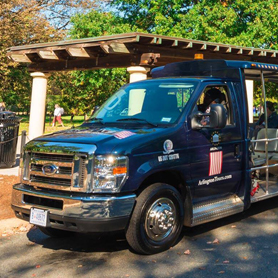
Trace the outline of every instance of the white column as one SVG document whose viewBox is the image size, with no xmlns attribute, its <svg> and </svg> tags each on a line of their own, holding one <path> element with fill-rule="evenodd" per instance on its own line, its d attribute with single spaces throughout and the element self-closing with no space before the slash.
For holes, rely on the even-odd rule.
<svg viewBox="0 0 278 278">
<path fill-rule="evenodd" d="M 131 66 L 133 67 L 128 67 L 127 70 L 130 74 L 130 83 L 142 80 L 146 80 L 147 78 L 147 73 L 148 73 L 150 69 L 148 68 L 143 67 L 139 66 Z"/>
<path fill-rule="evenodd" d="M 45 113 L 46 96 L 47 88 L 47 79 L 50 75 L 40 72 L 35 72 L 30 74 L 33 78 L 32 88 L 31 105 L 30 113 L 29 130 L 29 134 L 28 136 L 31 141 L 34 138 L 42 135 L 44 131 Z"/>
<path fill-rule="evenodd" d="M 252 80 L 247 80 L 245 81 L 246 83 L 247 98 L 248 106 L 248 111 L 249 119 L 249 123 L 253 123 L 253 101 L 254 85 L 254 81 Z"/>
</svg>

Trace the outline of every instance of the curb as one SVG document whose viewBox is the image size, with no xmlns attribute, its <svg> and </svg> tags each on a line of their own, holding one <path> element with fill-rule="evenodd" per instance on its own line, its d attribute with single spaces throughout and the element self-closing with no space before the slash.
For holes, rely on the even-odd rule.
<svg viewBox="0 0 278 278">
<path fill-rule="evenodd" d="M 16 167 L 6 168 L 1 168 L 0 171 L 0 175 L 15 176 L 19 176 L 19 166 L 14 166 Z"/>
</svg>

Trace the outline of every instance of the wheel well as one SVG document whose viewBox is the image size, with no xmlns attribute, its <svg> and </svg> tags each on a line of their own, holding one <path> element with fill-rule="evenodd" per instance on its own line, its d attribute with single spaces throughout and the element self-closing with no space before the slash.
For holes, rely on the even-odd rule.
<svg viewBox="0 0 278 278">
<path fill-rule="evenodd" d="M 156 183 L 163 183 L 168 184 L 176 188 L 180 193 L 184 200 L 186 193 L 186 191 L 185 182 L 179 173 L 174 171 L 163 171 L 151 175 L 144 180 L 136 192 L 138 195 L 146 188 L 150 185 Z"/>
</svg>

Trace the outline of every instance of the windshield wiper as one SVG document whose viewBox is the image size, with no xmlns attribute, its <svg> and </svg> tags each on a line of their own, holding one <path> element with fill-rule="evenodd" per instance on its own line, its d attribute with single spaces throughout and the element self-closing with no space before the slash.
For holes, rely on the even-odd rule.
<svg viewBox="0 0 278 278">
<path fill-rule="evenodd" d="M 119 119 L 116 121 L 143 121 L 147 123 L 152 126 L 156 127 L 159 125 L 150 122 L 145 119 L 135 118 L 122 118 L 124 119 Z"/>
<path fill-rule="evenodd" d="M 87 121 L 87 122 L 92 121 L 98 121 L 99 122 L 103 125 L 104 125 L 103 118 L 91 117 L 93 118 L 89 118 Z"/>
</svg>

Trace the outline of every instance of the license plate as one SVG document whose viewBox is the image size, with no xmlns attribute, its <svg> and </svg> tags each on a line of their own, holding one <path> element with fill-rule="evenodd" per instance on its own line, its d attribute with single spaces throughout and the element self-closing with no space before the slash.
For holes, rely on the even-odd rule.
<svg viewBox="0 0 278 278">
<path fill-rule="evenodd" d="M 36 225 L 45 227 L 47 226 L 48 214 L 49 211 L 35 208 L 31 208 L 30 218 L 29 222 Z"/>
</svg>

